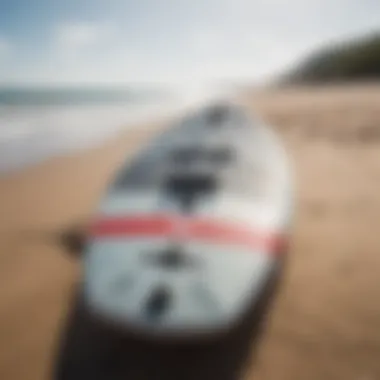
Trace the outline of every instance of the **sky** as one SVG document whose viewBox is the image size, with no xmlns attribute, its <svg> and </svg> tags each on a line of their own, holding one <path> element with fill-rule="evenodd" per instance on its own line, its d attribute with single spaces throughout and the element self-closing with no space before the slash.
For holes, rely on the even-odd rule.
<svg viewBox="0 0 380 380">
<path fill-rule="evenodd" d="M 380 0 L 129 0 L 0 0 L 0 84 L 61 84 L 90 83 L 113 84 L 135 83 L 140 84 L 225 82 L 230 83 L 259 83 L 267 80 L 289 68 L 318 47 L 336 41 L 380 29 Z"/>
</svg>

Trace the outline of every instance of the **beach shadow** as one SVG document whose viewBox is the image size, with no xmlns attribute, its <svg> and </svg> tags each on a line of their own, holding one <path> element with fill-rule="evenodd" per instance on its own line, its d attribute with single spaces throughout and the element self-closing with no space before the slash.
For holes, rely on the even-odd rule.
<svg viewBox="0 0 380 380">
<path fill-rule="evenodd" d="M 223 336 L 202 341 L 186 342 L 161 342 L 143 339 L 132 335 L 123 335 L 107 328 L 101 328 L 96 322 L 91 320 L 82 306 L 81 297 L 76 297 L 74 305 L 61 339 L 56 366 L 52 378 L 56 380 L 109 380 L 129 379 L 136 380 L 236 380 L 241 378 L 243 369 L 252 359 L 252 352 L 257 346 L 260 341 L 268 312 L 278 287 L 282 271 L 280 266 L 270 278 L 258 302 L 248 312 L 240 324 L 229 333 Z"/>
</svg>

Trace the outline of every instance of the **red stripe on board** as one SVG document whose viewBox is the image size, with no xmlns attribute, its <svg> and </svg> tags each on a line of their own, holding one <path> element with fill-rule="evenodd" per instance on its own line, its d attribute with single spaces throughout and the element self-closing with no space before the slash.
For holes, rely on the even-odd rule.
<svg viewBox="0 0 380 380">
<path fill-rule="evenodd" d="M 164 236 L 172 234 L 174 224 L 174 220 L 171 218 L 160 216 L 154 216 L 150 215 L 148 216 L 118 217 L 104 218 L 94 223 L 90 230 L 91 235 L 100 237 L 135 236 Z"/>
<path fill-rule="evenodd" d="M 243 227 L 240 227 L 224 223 L 205 220 L 195 220 L 189 227 L 190 233 L 189 231 L 190 236 L 200 240 L 211 240 L 220 243 L 240 244 L 251 247 L 266 246 L 264 236 L 256 233 Z"/>
<path fill-rule="evenodd" d="M 181 231 L 184 237 L 202 241 L 206 241 L 229 245 L 242 245 L 254 249 L 264 249 L 273 253 L 281 253 L 279 248 L 283 246 L 284 238 L 279 235 L 259 233 L 259 232 L 229 223 L 198 218 L 180 219 L 178 217 L 161 215 L 153 215 L 143 216 L 120 217 L 106 217 L 95 222 L 90 229 L 90 236 L 107 238 L 118 237 L 169 237 L 174 236 L 176 226 L 176 222 L 182 222 Z"/>
</svg>

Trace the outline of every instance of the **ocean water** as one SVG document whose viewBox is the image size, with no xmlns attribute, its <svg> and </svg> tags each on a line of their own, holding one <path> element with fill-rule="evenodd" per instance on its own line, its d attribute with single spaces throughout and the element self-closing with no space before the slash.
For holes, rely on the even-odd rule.
<svg viewBox="0 0 380 380">
<path fill-rule="evenodd" d="M 171 116 L 184 111 L 186 107 L 193 106 L 210 98 L 210 93 L 190 93 L 184 92 L 135 90 L 115 88 L 68 88 L 64 89 L 20 88 L 14 88 L 0 89 L 0 175 L 18 169 L 43 161 L 50 157 L 70 153 L 76 150 L 88 148 L 101 143 L 125 129 L 148 123 L 158 118 Z"/>
</svg>

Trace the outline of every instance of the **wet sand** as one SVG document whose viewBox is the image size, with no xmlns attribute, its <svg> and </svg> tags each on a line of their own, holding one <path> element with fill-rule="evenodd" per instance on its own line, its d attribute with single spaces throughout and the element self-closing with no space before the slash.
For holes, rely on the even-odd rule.
<svg viewBox="0 0 380 380">
<path fill-rule="evenodd" d="M 284 283 L 272 312 L 258 356 L 247 372 L 247 379 L 270 380 L 351 380 L 365 380 L 380 379 L 380 289 L 378 282 L 380 272 L 380 86 L 320 89 L 297 89 L 245 95 L 245 102 L 276 127 L 283 139 L 294 164 L 297 181 L 297 213 L 288 269 Z M 85 220 L 91 213 L 115 168 L 127 154 L 131 154 L 155 132 L 143 130 L 128 133 L 94 150 L 56 159 L 0 179 L 0 379 L 19 380 L 48 380 L 72 289 L 80 270 L 78 264 L 59 247 L 46 241 L 28 238 L 28 232 L 53 230 Z"/>
</svg>

